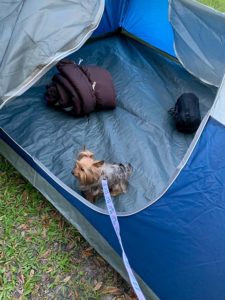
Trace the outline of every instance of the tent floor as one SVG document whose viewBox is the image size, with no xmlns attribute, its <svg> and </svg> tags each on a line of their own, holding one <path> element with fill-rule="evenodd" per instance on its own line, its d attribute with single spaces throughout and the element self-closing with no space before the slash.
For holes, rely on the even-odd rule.
<svg viewBox="0 0 225 300">
<path fill-rule="evenodd" d="M 77 119 L 46 106 L 43 100 L 45 86 L 56 71 L 54 67 L 33 87 L 23 95 L 6 105 L 1 112 L 1 127 L 20 145 L 31 155 L 40 161 L 54 174 L 67 185 L 78 191 L 79 190 L 71 172 L 77 154 L 85 144 L 95 155 L 96 159 L 103 159 L 110 162 L 128 162 L 132 164 L 134 170 L 130 182 L 128 193 L 119 197 L 114 202 L 118 212 L 133 212 L 148 204 L 158 196 L 166 186 L 169 180 L 174 174 L 194 136 L 177 132 L 167 110 L 174 106 L 176 99 L 184 92 L 195 92 L 200 99 L 200 106 L 202 117 L 207 113 L 215 98 L 216 88 L 204 84 L 185 71 L 181 65 L 166 58 L 154 50 L 126 37 L 114 36 L 88 43 L 70 57 L 77 62 L 83 57 L 83 64 L 96 64 L 109 70 L 113 78 L 117 95 L 117 108 L 112 111 L 93 113 L 88 117 Z M 104 199 L 99 199 L 96 205 L 104 208 Z"/>
</svg>

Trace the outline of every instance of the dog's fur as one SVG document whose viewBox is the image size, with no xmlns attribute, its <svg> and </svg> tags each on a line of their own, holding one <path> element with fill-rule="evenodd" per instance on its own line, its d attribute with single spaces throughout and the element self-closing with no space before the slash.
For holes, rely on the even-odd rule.
<svg viewBox="0 0 225 300">
<path fill-rule="evenodd" d="M 102 187 L 101 182 L 104 178 L 108 181 L 109 189 L 112 196 L 117 196 L 123 193 L 126 193 L 128 185 L 128 179 L 132 172 L 132 168 L 130 164 L 120 164 L 114 163 L 112 164 L 106 163 L 102 160 L 94 160 L 94 154 L 88 150 L 84 150 L 79 153 L 78 158 L 74 167 L 72 173 L 79 181 L 81 191 L 84 193 L 85 198 L 91 202 L 95 202 L 97 198 L 103 195 Z"/>
</svg>

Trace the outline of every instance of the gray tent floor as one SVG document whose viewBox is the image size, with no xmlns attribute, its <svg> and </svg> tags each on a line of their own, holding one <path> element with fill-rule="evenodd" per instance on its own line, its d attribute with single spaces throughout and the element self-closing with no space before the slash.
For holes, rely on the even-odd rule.
<svg viewBox="0 0 225 300">
<path fill-rule="evenodd" d="M 133 167 L 128 193 L 114 199 L 117 212 L 133 212 L 145 206 L 159 196 L 168 183 L 186 152 L 194 135 L 178 133 L 167 110 L 174 106 L 177 98 L 184 92 L 194 92 L 200 99 L 200 106 L 202 118 L 215 100 L 216 88 L 204 84 L 184 70 L 182 66 L 166 58 L 154 50 L 126 37 L 113 36 L 86 44 L 77 52 L 70 57 L 78 62 L 81 57 L 84 64 L 96 64 L 110 71 L 113 78 L 117 95 L 117 109 L 110 111 L 93 113 L 86 117 L 77 119 L 63 112 L 47 107 L 43 99 L 46 84 L 50 82 L 52 76 L 57 71 L 54 67 L 33 87 L 23 95 L 6 105 L 1 112 L 1 127 L 20 145 L 32 156 L 37 159 L 68 186 L 79 192 L 79 188 L 71 172 L 77 155 L 84 145 L 95 154 L 96 159 L 103 159 L 109 162 L 129 162 Z M 99 199 L 95 205 L 105 208 L 104 199 Z"/>
</svg>

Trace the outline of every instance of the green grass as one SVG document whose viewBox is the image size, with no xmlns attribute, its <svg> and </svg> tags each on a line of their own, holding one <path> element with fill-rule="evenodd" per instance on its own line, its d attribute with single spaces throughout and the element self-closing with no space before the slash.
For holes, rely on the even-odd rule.
<svg viewBox="0 0 225 300">
<path fill-rule="evenodd" d="M 67 299 L 99 299 L 108 294 L 117 296 L 132 293 L 129 287 L 121 278 L 90 246 L 80 235 L 74 227 L 67 223 L 65 219 L 50 205 L 48 201 L 25 180 L 21 176 L 10 164 L 0 157 L 0 300 L 15 299 L 25 300 L 28 299 Z"/>
<path fill-rule="evenodd" d="M 225 0 L 200 0 L 198 1 L 204 4 L 212 7 L 220 11 L 225 12 Z"/>
</svg>

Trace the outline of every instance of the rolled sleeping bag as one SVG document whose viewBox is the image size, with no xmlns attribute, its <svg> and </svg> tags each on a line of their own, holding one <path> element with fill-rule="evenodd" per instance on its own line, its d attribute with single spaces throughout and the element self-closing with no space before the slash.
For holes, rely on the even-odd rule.
<svg viewBox="0 0 225 300">
<path fill-rule="evenodd" d="M 69 112 L 75 116 L 80 117 L 78 116 L 82 116 L 81 106 L 79 97 L 75 90 L 73 89 L 72 88 L 67 80 L 63 80 L 62 76 L 60 74 L 56 74 L 53 78 L 52 83 L 46 86 L 45 99 L 46 103 L 50 106 L 54 106 L 55 108 L 63 110 Z M 66 83 L 66 87 L 65 89 L 65 85 Z M 69 92 L 71 89 L 71 93 Z"/>
<path fill-rule="evenodd" d="M 65 78 L 60 74 L 56 74 L 53 78 L 52 80 L 55 82 L 56 86 L 59 96 L 58 105 L 62 108 L 67 111 L 71 111 L 74 115 L 78 116 L 82 114 L 81 102 L 79 97 L 76 91 L 67 79 Z"/>
<path fill-rule="evenodd" d="M 97 66 L 81 66 L 81 69 L 87 77 L 91 83 L 94 90 L 95 95 L 96 99 L 96 109 L 99 110 L 114 109 L 116 105 L 116 100 L 115 102 L 116 97 L 113 83 L 112 78 L 109 72 L 106 70 Z"/>
<path fill-rule="evenodd" d="M 60 73 L 53 76 L 51 84 L 46 87 L 45 99 L 48 105 L 55 106 L 61 109 L 68 111 L 77 117 L 80 117 L 88 114 L 96 110 L 113 109 L 116 107 L 116 98 L 112 78 L 109 72 L 102 68 L 95 66 L 81 66 L 76 64 L 72 61 L 66 59 L 61 61 L 57 64 L 57 68 Z"/>
</svg>

